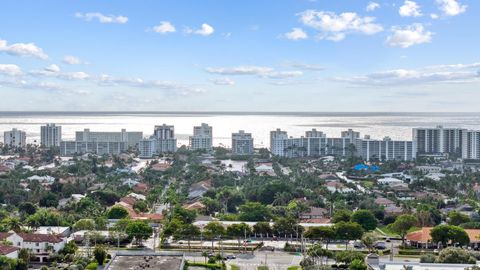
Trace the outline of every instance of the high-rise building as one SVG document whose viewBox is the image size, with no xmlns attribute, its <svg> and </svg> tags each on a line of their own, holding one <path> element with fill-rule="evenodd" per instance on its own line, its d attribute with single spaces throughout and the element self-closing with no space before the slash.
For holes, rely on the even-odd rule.
<svg viewBox="0 0 480 270">
<path fill-rule="evenodd" d="M 413 136 L 413 141 L 415 142 L 416 150 L 417 154 L 456 154 L 460 155 L 462 146 L 463 145 L 462 141 L 464 137 L 463 135 L 466 131 L 466 129 L 458 128 L 443 128 L 442 126 L 438 126 L 434 128 L 415 128 L 412 130 Z"/>
<path fill-rule="evenodd" d="M 287 132 L 280 129 L 276 129 L 275 131 L 271 131 L 270 134 L 270 152 L 274 155 L 280 156 L 284 156 L 287 154 L 285 153 L 288 136 Z"/>
<path fill-rule="evenodd" d="M 143 136 L 143 132 L 127 132 L 124 128 L 119 132 L 93 132 L 88 129 L 84 129 L 83 131 L 76 131 L 75 141 L 61 141 L 60 154 L 64 156 L 69 156 L 77 154 L 85 154 L 87 153 L 101 155 L 117 155 L 125 151 L 130 147 L 138 147 L 139 143 Z"/>
<path fill-rule="evenodd" d="M 142 158 L 150 158 L 156 155 L 164 153 L 169 153 L 176 152 L 177 148 L 177 139 L 175 138 L 174 127 L 173 125 L 169 125 L 163 124 L 164 125 L 155 126 L 153 136 L 141 140 L 139 144 L 140 156 Z"/>
<path fill-rule="evenodd" d="M 480 159 L 480 131 L 476 130 L 468 130 L 463 133 L 462 144 L 462 158 L 465 159 Z"/>
<path fill-rule="evenodd" d="M 355 140 L 360 138 L 360 132 L 356 132 L 351 129 L 346 130 L 348 131 L 342 131 L 341 134 L 341 138 L 348 138 L 352 144 Z"/>
<path fill-rule="evenodd" d="M 88 129 L 84 129 L 84 131 L 76 131 L 75 141 L 80 142 L 122 142 L 126 143 L 130 147 L 136 147 L 141 139 L 143 138 L 143 132 L 127 132 L 126 129 L 121 129 L 121 132 L 93 132 Z"/>
<path fill-rule="evenodd" d="M 23 148 L 21 147 L 26 147 L 26 132 L 14 128 L 10 131 L 5 131 L 4 134 L 4 145 L 7 145 L 11 147 L 18 147 Z"/>
<path fill-rule="evenodd" d="M 61 142 L 62 135 L 62 131 L 61 126 L 57 126 L 54 124 L 46 124 L 45 126 L 41 126 L 41 145 L 48 148 L 51 147 L 59 147 Z"/>
<path fill-rule="evenodd" d="M 246 133 L 242 130 L 241 130 L 237 133 L 232 133 L 232 154 L 235 155 L 252 155 L 254 150 L 254 146 L 253 139 L 251 133 Z"/>
<path fill-rule="evenodd" d="M 380 160 L 384 161 L 391 160 L 401 160 L 406 161 L 415 159 L 416 155 L 415 149 L 413 141 L 394 141 L 387 137 L 382 140 L 377 140 L 371 139 L 368 135 L 363 139 L 356 139 L 355 144 L 356 155 L 359 156 L 368 161 L 373 160 Z"/>
<path fill-rule="evenodd" d="M 211 151 L 212 149 L 212 144 L 213 138 L 212 127 L 205 123 L 203 123 L 199 126 L 195 126 L 193 132 L 194 130 L 193 136 L 190 136 L 189 141 L 190 148 L 193 150 L 204 150 Z"/>
</svg>

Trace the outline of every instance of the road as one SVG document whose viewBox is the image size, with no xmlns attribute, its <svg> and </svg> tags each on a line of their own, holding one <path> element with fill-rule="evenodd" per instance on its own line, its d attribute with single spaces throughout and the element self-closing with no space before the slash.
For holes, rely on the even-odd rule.
<svg viewBox="0 0 480 270">
<path fill-rule="evenodd" d="M 256 270 L 258 266 L 261 266 L 267 264 L 270 270 L 285 270 L 291 266 L 299 265 L 299 264 L 303 256 L 280 251 L 270 252 L 272 251 L 259 251 L 252 254 L 235 254 L 236 259 L 228 260 L 227 264 L 237 265 L 240 269 L 245 270 Z M 190 261 L 204 262 L 204 258 L 200 255 L 195 255 L 191 254 L 186 256 L 186 259 Z M 229 254 L 227 251 L 225 254 Z"/>
</svg>

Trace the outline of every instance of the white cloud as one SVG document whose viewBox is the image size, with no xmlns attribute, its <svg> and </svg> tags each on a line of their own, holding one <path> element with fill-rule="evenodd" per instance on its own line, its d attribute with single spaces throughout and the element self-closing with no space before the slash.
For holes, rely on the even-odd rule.
<svg viewBox="0 0 480 270">
<path fill-rule="evenodd" d="M 336 41 L 342 40 L 350 33 L 359 33 L 368 35 L 372 35 L 377 33 L 383 31 L 383 27 L 380 25 L 375 23 L 375 17 L 363 17 L 353 12 L 348 12 L 337 14 L 333 12 L 310 10 L 306 10 L 296 15 L 300 16 L 300 21 L 306 26 L 314 28 L 320 32 L 318 36 L 321 39 Z"/>
<path fill-rule="evenodd" d="M 290 66 L 297 69 L 305 70 L 316 71 L 325 70 L 325 67 L 318 65 L 309 64 L 301 63 L 293 63 L 288 66 Z"/>
<path fill-rule="evenodd" d="M 284 37 L 290 40 L 298 40 L 307 39 L 308 37 L 307 33 L 305 32 L 300 28 L 293 28 L 291 32 L 288 32 L 284 34 Z"/>
<path fill-rule="evenodd" d="M 228 75 L 258 75 L 267 73 L 273 71 L 273 68 L 268 67 L 256 66 L 240 66 L 236 67 L 208 67 L 206 70 L 207 72 L 215 74 Z"/>
<path fill-rule="evenodd" d="M 124 24 L 128 22 L 128 17 L 119 15 L 105 15 L 99 12 L 82 13 L 78 12 L 75 15 L 75 17 L 83 19 L 86 21 L 91 21 L 95 19 L 99 21 L 101 23 Z"/>
<path fill-rule="evenodd" d="M 210 67 L 206 68 L 206 71 L 213 74 L 228 75 L 253 75 L 257 76 L 261 78 L 272 79 L 282 79 L 298 77 L 303 75 L 303 71 L 277 71 L 270 67 L 254 66 L 239 66 L 237 67 Z"/>
<path fill-rule="evenodd" d="M 415 2 L 414 1 L 406 0 L 403 5 L 399 8 L 399 14 L 403 17 L 417 17 L 422 16 L 421 9 L 419 5 Z"/>
<path fill-rule="evenodd" d="M 215 31 L 213 27 L 206 23 L 203 23 L 200 29 L 192 29 L 187 27 L 185 30 L 185 33 L 190 34 L 195 34 L 203 36 L 208 36 L 214 33 L 214 31 Z"/>
<path fill-rule="evenodd" d="M 163 21 L 158 25 L 153 27 L 153 31 L 157 33 L 163 34 L 172 33 L 176 32 L 176 30 L 175 26 L 171 23 L 167 21 Z"/>
<path fill-rule="evenodd" d="M 439 18 L 439 16 L 437 14 L 433 13 L 430 14 L 431 19 L 435 19 L 434 20 Z"/>
<path fill-rule="evenodd" d="M 375 10 L 379 8 L 380 8 L 380 4 L 375 2 L 369 2 L 366 8 L 366 11 L 370 12 Z"/>
<path fill-rule="evenodd" d="M 86 73 L 81 71 L 73 72 L 63 72 L 60 68 L 60 67 L 54 64 L 53 64 L 46 67 L 42 70 L 34 70 L 29 72 L 29 75 L 39 77 L 52 77 L 60 79 L 69 80 L 86 80 L 90 78 L 90 75 Z"/>
<path fill-rule="evenodd" d="M 218 78 L 210 79 L 214 84 L 219 85 L 235 85 L 235 81 L 227 77 L 222 77 L 224 78 Z"/>
<path fill-rule="evenodd" d="M 9 45 L 7 41 L 5 40 L 1 40 L 0 38 L 0 52 L 5 52 L 11 55 L 24 56 L 29 56 L 38 58 L 43 59 L 43 60 L 48 59 L 48 55 L 44 53 L 42 49 L 38 47 L 33 43 L 16 43 Z"/>
<path fill-rule="evenodd" d="M 436 0 L 437 5 L 438 5 L 440 10 L 445 14 L 443 15 L 451 16 L 455 16 L 460 14 L 466 11 L 467 7 L 467 5 L 465 5 L 461 4 L 458 0 Z"/>
<path fill-rule="evenodd" d="M 365 75 L 346 78 L 338 77 L 333 79 L 337 81 L 344 82 L 356 85 L 375 86 L 396 86 L 421 84 L 444 83 L 465 83 L 480 82 L 480 75 L 478 69 L 480 67 L 480 63 L 475 63 L 471 64 L 465 64 L 445 65 L 429 66 L 417 69 L 397 69 L 377 72 Z"/>
<path fill-rule="evenodd" d="M 392 27 L 393 34 L 387 38 L 386 43 L 391 46 L 398 47 L 407 48 L 414 45 L 419 44 L 428 43 L 432 40 L 433 33 L 425 30 L 423 24 L 415 24 L 404 27 Z"/>
<path fill-rule="evenodd" d="M 24 80 L 0 80 L 0 87 L 9 87 L 23 89 L 31 89 L 36 90 L 40 89 L 49 90 L 53 90 L 57 91 L 70 89 L 66 87 L 57 83 L 51 82 L 31 82 Z"/>
<path fill-rule="evenodd" d="M 48 66 L 45 69 L 45 71 L 50 72 L 55 72 L 53 73 L 60 72 L 60 67 L 58 65 L 52 64 Z"/>
<path fill-rule="evenodd" d="M 150 81 L 146 81 L 140 78 L 119 78 L 104 74 L 102 74 L 95 79 L 98 85 L 103 86 L 109 86 L 122 85 L 131 87 L 153 89 L 157 89 L 170 91 L 174 94 L 178 94 L 185 95 L 193 93 L 200 93 L 205 91 L 202 88 L 169 81 L 162 81 L 158 80 Z"/>
<path fill-rule="evenodd" d="M 84 64 L 86 63 L 79 58 L 71 55 L 65 55 L 63 58 L 63 62 L 66 64 L 73 65 Z"/>
<path fill-rule="evenodd" d="M 22 74 L 21 68 L 18 66 L 14 64 L 0 64 L 0 74 L 11 76 L 17 76 Z"/>
<path fill-rule="evenodd" d="M 274 72 L 270 72 L 263 74 L 259 75 L 266 78 L 275 79 L 281 79 L 298 77 L 303 75 L 303 72 L 301 71 L 272 71 Z"/>
</svg>

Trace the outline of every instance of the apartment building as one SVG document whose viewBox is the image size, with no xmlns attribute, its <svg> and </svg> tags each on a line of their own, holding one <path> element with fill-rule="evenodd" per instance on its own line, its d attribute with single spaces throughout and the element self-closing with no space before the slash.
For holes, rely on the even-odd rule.
<svg viewBox="0 0 480 270">
<path fill-rule="evenodd" d="M 252 155 L 254 151 L 254 142 L 251 133 L 247 133 L 246 134 L 244 130 L 240 130 L 240 131 L 236 133 L 232 133 L 232 154 L 235 155 Z"/>
<path fill-rule="evenodd" d="M 26 147 L 26 132 L 24 131 L 18 130 L 14 128 L 10 131 L 5 131 L 4 134 L 4 145 L 6 145 L 12 147 L 17 147 L 21 148 Z"/>
</svg>

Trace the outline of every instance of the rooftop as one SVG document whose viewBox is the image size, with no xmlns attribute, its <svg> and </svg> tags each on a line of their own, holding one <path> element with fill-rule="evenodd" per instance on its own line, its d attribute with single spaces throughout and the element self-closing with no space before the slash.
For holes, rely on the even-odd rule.
<svg viewBox="0 0 480 270">
<path fill-rule="evenodd" d="M 106 270 L 113 270 L 136 269 L 149 269 L 163 269 L 176 270 L 181 268 L 182 264 L 182 257 L 164 256 L 152 256 L 146 255 L 144 256 L 116 256 Z"/>
</svg>

